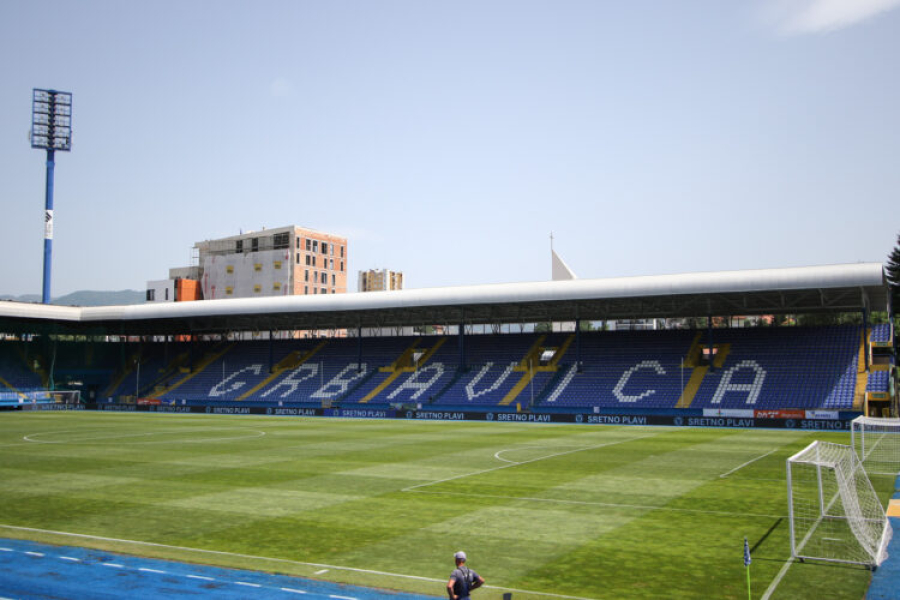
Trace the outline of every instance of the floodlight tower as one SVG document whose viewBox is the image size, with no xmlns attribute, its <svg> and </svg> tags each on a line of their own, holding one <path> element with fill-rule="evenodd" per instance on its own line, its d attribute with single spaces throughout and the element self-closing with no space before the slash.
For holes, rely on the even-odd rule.
<svg viewBox="0 0 900 600">
<path fill-rule="evenodd" d="M 50 304 L 50 292 L 53 230 L 53 199 L 54 159 L 55 151 L 70 151 L 71 139 L 72 93 L 52 90 L 33 89 L 33 113 L 31 135 L 31 148 L 45 149 L 47 153 L 44 231 L 44 255 L 42 303 Z"/>
</svg>

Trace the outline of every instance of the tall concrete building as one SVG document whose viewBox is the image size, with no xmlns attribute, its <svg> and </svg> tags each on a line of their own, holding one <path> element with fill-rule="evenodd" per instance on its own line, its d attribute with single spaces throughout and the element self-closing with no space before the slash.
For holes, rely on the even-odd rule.
<svg viewBox="0 0 900 600">
<path fill-rule="evenodd" d="M 358 271 L 358 292 L 399 290 L 403 288 L 403 273 L 386 269 L 378 270 Z"/>
<path fill-rule="evenodd" d="M 333 294 L 347 293 L 347 276 L 348 246 L 346 238 L 331 234 L 294 226 L 288 226 L 195 243 L 201 274 L 201 285 L 204 299 L 239 298 L 290 295 Z"/>
<path fill-rule="evenodd" d="M 199 283 L 202 299 L 245 298 L 290 295 L 341 294 L 347 292 L 348 243 L 345 237 L 294 226 L 243 233 L 235 236 L 194 243 L 197 266 L 188 268 Z M 154 292 L 157 302 L 166 296 L 164 282 L 148 282 L 148 299 L 153 286 L 163 293 Z M 171 269 L 170 279 L 184 278 L 183 269 Z"/>
</svg>

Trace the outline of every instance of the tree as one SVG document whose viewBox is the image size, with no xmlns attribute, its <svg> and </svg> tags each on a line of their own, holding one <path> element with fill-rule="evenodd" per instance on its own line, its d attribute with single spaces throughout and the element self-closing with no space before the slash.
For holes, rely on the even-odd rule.
<svg viewBox="0 0 900 600">
<path fill-rule="evenodd" d="M 897 298 L 897 289 L 900 288 L 900 235 L 898 233 L 897 244 L 893 250 L 889 255 L 886 265 L 887 277 L 893 289 L 894 297 Z"/>
</svg>

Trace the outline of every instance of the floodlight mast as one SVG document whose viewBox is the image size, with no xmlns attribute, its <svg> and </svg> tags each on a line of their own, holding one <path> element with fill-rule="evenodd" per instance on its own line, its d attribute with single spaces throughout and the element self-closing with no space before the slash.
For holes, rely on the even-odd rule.
<svg viewBox="0 0 900 600">
<path fill-rule="evenodd" d="M 70 151 L 71 143 L 72 93 L 53 90 L 33 89 L 33 105 L 31 139 L 32 148 L 45 149 L 47 153 L 44 228 L 44 254 L 42 304 L 50 304 L 53 227 L 53 188 L 55 161 L 55 150 Z"/>
</svg>

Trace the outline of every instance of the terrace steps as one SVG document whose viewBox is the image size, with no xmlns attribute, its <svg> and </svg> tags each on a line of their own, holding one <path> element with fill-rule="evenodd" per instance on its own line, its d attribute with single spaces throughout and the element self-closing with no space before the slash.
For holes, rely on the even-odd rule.
<svg viewBox="0 0 900 600">
<path fill-rule="evenodd" d="M 294 369 L 307 362 L 327 345 L 327 341 L 323 341 L 314 348 L 304 353 L 297 351 L 292 352 L 273 367 L 273 371 L 262 381 L 238 397 L 236 401 L 241 401 L 246 399 L 256 393 L 270 384 L 287 370 Z"/>
<path fill-rule="evenodd" d="M 417 338 L 390 366 L 379 369 L 382 372 L 390 372 L 389 376 L 367 395 L 358 402 L 363 403 L 367 403 L 376 397 L 393 383 L 401 374 L 413 372 L 416 370 L 416 366 L 413 362 L 414 352 L 419 349 L 419 344 L 423 341 Z M 418 365 L 426 364 L 430 358 L 434 355 L 447 340 L 447 338 L 442 337 L 430 348 L 425 351 L 418 361 Z"/>
<path fill-rule="evenodd" d="M 159 395 L 170 393 L 186 383 L 205 370 L 211 364 L 225 355 L 234 345 L 233 343 L 227 345 L 218 352 L 213 352 L 204 357 L 204 358 L 193 372 L 188 372 L 185 377 L 180 379 L 168 387 L 156 393 Z"/>
<path fill-rule="evenodd" d="M 523 373 L 520 379 L 499 403 L 500 406 L 508 406 L 520 395 L 533 379 L 537 372 L 557 372 L 559 362 L 574 340 L 575 336 L 571 334 L 556 351 L 553 358 L 547 365 L 532 366 L 535 362 L 539 362 L 540 356 L 544 348 L 543 343 L 547 337 L 542 335 L 514 369 L 514 371 Z"/>
<path fill-rule="evenodd" d="M 872 330 L 867 330 L 860 335 L 860 342 L 857 360 L 857 374 L 854 392 L 853 410 L 862 410 L 865 405 L 865 392 L 868 379 L 868 373 L 866 370 L 866 342 Z"/>
<path fill-rule="evenodd" d="M 703 347 L 700 342 L 702 334 L 698 332 L 688 353 L 688 357 L 681 368 L 692 368 L 691 375 L 680 396 L 674 408 L 689 408 L 697 394 L 710 368 L 709 365 L 700 365 L 700 356 Z M 713 344 L 717 351 L 713 360 L 714 368 L 722 368 L 731 349 L 731 343 Z"/>
</svg>

